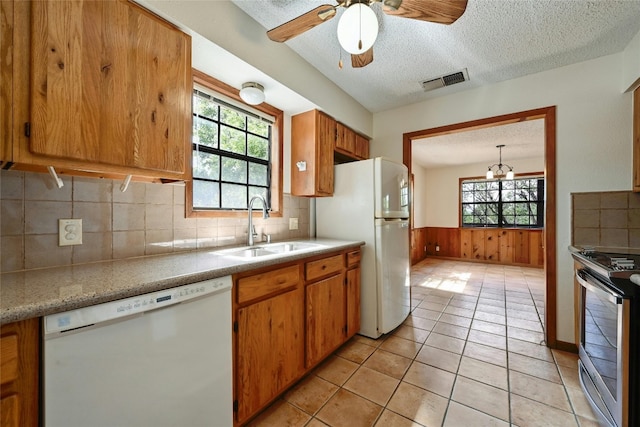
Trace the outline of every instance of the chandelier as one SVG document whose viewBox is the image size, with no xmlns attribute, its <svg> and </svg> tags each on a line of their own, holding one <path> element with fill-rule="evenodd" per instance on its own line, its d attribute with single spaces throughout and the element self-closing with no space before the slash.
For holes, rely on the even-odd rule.
<svg viewBox="0 0 640 427">
<path fill-rule="evenodd" d="M 509 180 L 514 179 L 513 167 L 502 163 L 502 158 L 501 154 L 502 148 L 506 146 L 504 144 L 496 145 L 496 148 L 499 148 L 499 163 L 489 166 L 486 175 L 486 179 L 493 179 L 494 177 L 499 179 L 503 177 Z M 503 170 L 503 166 L 509 168 L 509 171 L 505 174 Z M 497 169 L 494 174 L 494 168 L 497 167 Z"/>
</svg>

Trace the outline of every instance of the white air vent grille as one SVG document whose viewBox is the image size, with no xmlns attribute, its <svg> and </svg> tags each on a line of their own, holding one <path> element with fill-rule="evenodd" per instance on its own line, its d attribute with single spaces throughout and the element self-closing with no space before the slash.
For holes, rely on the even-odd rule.
<svg viewBox="0 0 640 427">
<path fill-rule="evenodd" d="M 469 80 L 468 73 L 466 68 L 461 71 L 456 72 L 438 77 L 423 81 L 421 84 L 424 91 L 429 91 L 459 83 Z"/>
</svg>

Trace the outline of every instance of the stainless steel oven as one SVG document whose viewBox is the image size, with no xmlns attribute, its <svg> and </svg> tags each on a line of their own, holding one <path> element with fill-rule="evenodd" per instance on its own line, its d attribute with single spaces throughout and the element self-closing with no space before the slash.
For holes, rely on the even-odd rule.
<svg viewBox="0 0 640 427">
<path fill-rule="evenodd" d="M 571 247 L 573 257 L 577 261 L 576 280 L 579 285 L 579 304 L 577 308 L 579 315 L 579 376 L 582 387 L 590 403 L 601 419 L 601 424 L 608 426 L 623 427 L 640 425 L 638 388 L 640 384 L 637 345 L 639 332 L 638 320 L 640 301 L 640 287 L 629 278 L 636 273 L 634 264 L 625 263 L 623 268 L 616 267 L 617 254 L 604 253 L 593 250 L 581 251 Z"/>
</svg>

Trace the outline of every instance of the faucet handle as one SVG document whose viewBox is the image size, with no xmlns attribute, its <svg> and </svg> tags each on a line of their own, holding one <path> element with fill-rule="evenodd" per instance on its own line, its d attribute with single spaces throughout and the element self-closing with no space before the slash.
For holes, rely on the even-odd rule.
<svg viewBox="0 0 640 427">
<path fill-rule="evenodd" d="M 255 225 L 252 225 L 251 234 L 255 237 L 259 236 L 258 235 L 255 228 Z"/>
</svg>

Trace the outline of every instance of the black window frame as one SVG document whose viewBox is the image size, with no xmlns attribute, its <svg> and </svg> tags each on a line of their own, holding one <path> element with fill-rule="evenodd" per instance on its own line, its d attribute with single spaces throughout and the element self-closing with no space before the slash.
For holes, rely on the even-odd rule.
<svg viewBox="0 0 640 427">
<path fill-rule="evenodd" d="M 513 180 L 495 179 L 491 180 L 472 178 L 460 178 L 460 227 L 465 228 L 505 228 L 538 229 L 544 228 L 545 199 L 545 179 L 543 175 L 531 175 L 517 176 Z M 504 200 L 505 191 L 517 192 L 517 182 L 536 180 L 536 200 L 516 200 L 516 193 L 513 200 Z M 475 219 L 484 217 L 484 222 L 480 221 L 471 222 L 465 221 L 465 206 L 485 206 L 479 210 L 473 209 Z M 527 209 L 530 213 L 525 216 L 529 218 L 528 224 L 518 223 L 517 218 L 526 215 L 517 215 L 516 205 L 527 205 L 531 205 Z M 480 185 L 489 183 L 498 188 L 465 190 L 465 185 Z M 474 194 L 471 201 L 465 201 L 465 192 Z M 497 199 L 486 200 L 488 192 L 497 195 Z M 505 189 L 505 183 L 513 183 L 514 189 Z M 511 203 L 514 214 L 506 214 Z M 486 214 L 492 206 L 496 207 L 491 215 Z M 495 223 L 489 221 L 489 216 L 496 217 Z M 507 217 L 514 218 L 513 223 L 508 222 Z M 535 213 L 531 213 L 532 205 L 535 205 Z M 485 191 L 484 200 L 480 194 Z M 532 185 L 526 188 L 532 189 Z M 530 220 L 535 217 L 535 221 Z"/>
<path fill-rule="evenodd" d="M 192 176 L 193 184 L 192 209 L 198 211 L 247 211 L 250 199 L 254 194 L 250 189 L 259 188 L 265 192 L 268 206 L 272 207 L 272 150 L 274 126 L 274 122 L 252 112 L 242 107 L 226 101 L 217 96 L 215 90 L 193 87 L 192 100 L 197 96 L 210 101 L 216 105 L 217 110 L 216 119 L 196 113 L 196 108 L 192 108 L 192 112 L 194 131 L 191 144 L 192 154 L 192 160 L 195 153 L 203 153 L 219 157 L 217 179 L 195 175 L 195 167 Z M 236 153 L 221 148 L 220 140 L 222 135 L 221 128 L 223 126 L 236 131 L 244 133 L 245 140 L 244 153 Z M 218 201 L 217 206 L 195 206 L 197 182 L 216 183 L 218 193 Z M 214 125 L 217 129 L 217 148 L 198 143 L 195 137 L 195 127 L 198 119 Z M 244 182 L 231 181 L 223 179 L 223 159 L 231 159 L 246 162 L 246 174 Z M 223 194 L 224 185 L 233 185 L 245 187 L 245 207 L 224 205 Z M 262 159 L 248 154 L 250 136 L 267 139 L 267 159 Z M 244 116 L 244 129 L 222 121 L 221 108 L 228 108 Z M 266 167 L 266 184 L 250 184 L 250 164 Z M 250 131 L 248 124 L 250 118 L 268 123 L 268 136 L 264 136 Z"/>
</svg>

